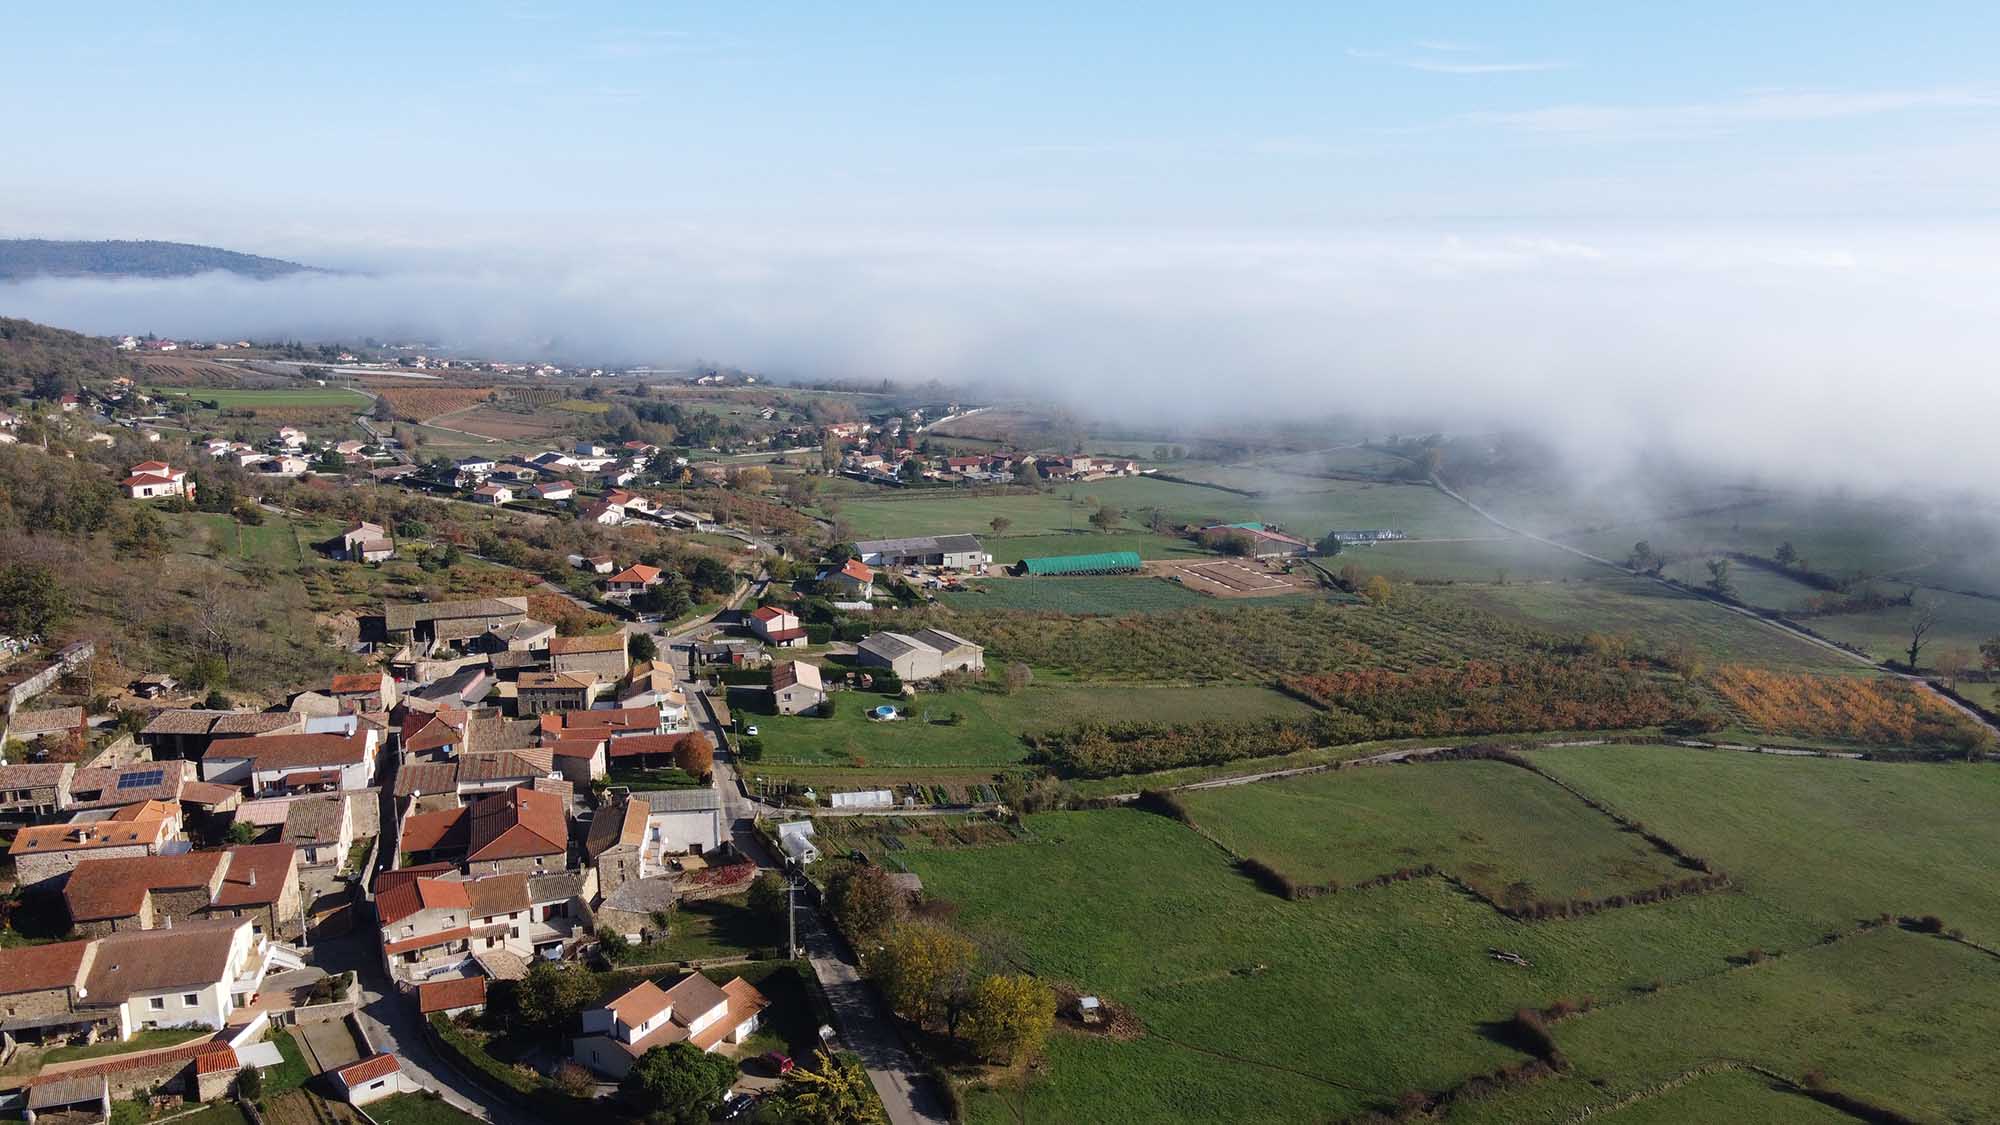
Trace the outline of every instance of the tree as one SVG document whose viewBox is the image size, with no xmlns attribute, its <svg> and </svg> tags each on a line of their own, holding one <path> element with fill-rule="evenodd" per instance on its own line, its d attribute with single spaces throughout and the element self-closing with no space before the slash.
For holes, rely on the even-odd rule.
<svg viewBox="0 0 2000 1125">
<path fill-rule="evenodd" d="M 45 635 L 70 615 L 71 601 L 66 588 L 51 568 L 39 564 L 22 562 L 0 569 L 0 631 L 12 636 Z"/>
<path fill-rule="evenodd" d="M 1774 552 L 1774 559 L 1781 567 L 1790 568 L 1797 564 L 1799 556 L 1797 550 L 1791 542 L 1788 540 L 1781 543 Z"/>
<path fill-rule="evenodd" d="M 256 1065 L 243 1065 L 238 1074 L 236 1088 L 238 1096 L 246 1101 L 255 1102 L 261 1098 L 263 1087 L 261 1070 Z"/>
<path fill-rule="evenodd" d="M 747 894 L 747 905 L 756 914 L 779 926 L 784 925 L 789 902 L 786 877 L 775 871 L 765 870 L 753 880 Z"/>
<path fill-rule="evenodd" d="M 312 464 L 314 473 L 334 475 L 344 473 L 347 468 L 346 460 L 339 452 L 330 447 L 321 452 Z"/>
<path fill-rule="evenodd" d="M 1921 651 L 1939 622 L 1939 604 L 1935 598 L 1926 598 L 1915 603 L 1910 625 L 1910 639 L 1907 651 L 1909 659 L 1908 666 L 1913 673 L 1918 670 Z"/>
<path fill-rule="evenodd" d="M 1026 689 L 1032 682 L 1033 676 L 1032 669 L 1025 663 L 1017 661 L 1009 664 L 1004 671 L 1004 684 L 1007 694 L 1014 695 Z"/>
<path fill-rule="evenodd" d="M 751 465 L 734 469 L 731 475 L 732 486 L 739 491 L 752 492 L 768 488 L 772 481 L 772 475 L 769 469 L 760 465 Z"/>
<path fill-rule="evenodd" d="M 891 882 L 886 871 L 874 865 L 848 864 L 836 871 L 827 881 L 827 900 L 834 918 L 850 942 L 859 947 L 871 942 L 899 921 L 907 911 L 907 899 L 904 893 Z"/>
<path fill-rule="evenodd" d="M 254 825 L 247 821 L 237 820 L 232 823 L 226 835 L 227 843 L 241 845 L 253 843 L 257 835 L 257 831 Z"/>
<path fill-rule="evenodd" d="M 1012 521 L 1008 518 L 1003 516 L 997 516 L 989 521 L 989 526 L 995 536 L 1003 536 L 1012 525 Z"/>
<path fill-rule="evenodd" d="M 1380 606 L 1388 603 L 1393 597 L 1393 585 L 1385 576 L 1377 574 L 1369 577 L 1362 586 L 1361 593 L 1370 604 Z"/>
<path fill-rule="evenodd" d="M 228 696 L 219 690 L 210 690 L 204 699 L 203 708 L 209 710 L 228 710 L 232 708 L 232 704 Z"/>
<path fill-rule="evenodd" d="M 1031 487 L 1039 488 L 1043 483 L 1043 476 L 1033 461 L 1023 462 L 1017 477 L 1019 483 Z"/>
<path fill-rule="evenodd" d="M 881 950 L 867 960 L 871 975 L 878 981 L 893 1010 L 921 1025 L 943 1024 L 951 1031 L 967 1003 L 977 952 L 969 940 L 937 925 L 910 923 L 895 927 Z"/>
<path fill-rule="evenodd" d="M 1960 646 L 1951 646 L 1941 650 L 1934 659 L 1934 666 L 1949 687 L 1955 689 L 1958 680 L 1971 665 L 1973 657 L 1972 651 Z"/>
<path fill-rule="evenodd" d="M 685 1040 L 648 1050 L 635 1061 L 622 1082 L 620 1093 L 654 1120 L 681 1122 L 705 1122 L 735 1081 L 736 1064 L 726 1056 L 706 1052 Z"/>
<path fill-rule="evenodd" d="M 592 975 L 583 969 L 537 959 L 525 978 L 518 982 L 514 991 L 514 1006 L 523 1023 L 534 1029 L 551 1034 L 562 1034 L 581 1012 L 597 998 L 597 986 Z"/>
<path fill-rule="evenodd" d="M 2000 670 L 2000 634 L 1983 641 L 1980 647 L 1980 653 L 1983 668 L 1989 671 Z"/>
<path fill-rule="evenodd" d="M 898 470 L 898 474 L 903 481 L 913 483 L 921 481 L 924 476 L 925 466 L 919 457 L 911 457 L 904 460 Z"/>
<path fill-rule="evenodd" d="M 629 635 L 628 650 L 631 659 L 634 663 L 655 661 L 658 655 L 658 647 L 652 635 L 644 633 L 634 633 Z"/>
<path fill-rule="evenodd" d="M 1736 592 L 1732 578 L 1733 562 L 1727 556 L 1708 560 L 1707 565 L 1710 576 L 1706 586 L 1715 595 L 1726 598 L 1735 598 Z"/>
<path fill-rule="evenodd" d="M 1319 541 L 1317 547 L 1318 553 L 1325 557 L 1337 557 L 1343 549 L 1343 545 L 1336 532 L 1330 532 Z"/>
<path fill-rule="evenodd" d="M 706 779 L 712 775 L 714 746 L 706 734 L 694 732 L 681 739 L 675 746 L 674 759 L 677 766 L 687 773 L 697 778 Z"/>
<path fill-rule="evenodd" d="M 1628 567 L 1633 570 L 1647 573 L 1658 574 L 1665 560 L 1655 552 L 1648 541 L 1642 540 L 1635 543 L 1627 561 Z"/>
<path fill-rule="evenodd" d="M 859 1060 L 851 1057 L 836 1058 L 825 1051 L 819 1051 L 812 1068 L 796 1067 L 786 1078 L 786 1084 L 779 1098 L 784 1112 L 780 1119 L 811 1125 L 886 1125 L 886 1118 L 865 1070 Z"/>
<path fill-rule="evenodd" d="M 992 975 L 981 980 L 974 989 L 966 1011 L 965 1036 L 980 1055 L 1006 1064 L 1036 1052 L 1053 1028 L 1056 1000 L 1053 990 L 1035 978 L 1024 975 Z"/>
<path fill-rule="evenodd" d="M 1089 522 L 1101 532 L 1110 532 L 1123 518 L 1123 511 L 1109 504 L 1102 504 L 1089 518 Z"/>
<path fill-rule="evenodd" d="M 142 559 L 156 559 L 167 553 L 171 546 L 164 521 L 149 507 L 132 507 L 114 544 L 126 556 Z"/>
</svg>

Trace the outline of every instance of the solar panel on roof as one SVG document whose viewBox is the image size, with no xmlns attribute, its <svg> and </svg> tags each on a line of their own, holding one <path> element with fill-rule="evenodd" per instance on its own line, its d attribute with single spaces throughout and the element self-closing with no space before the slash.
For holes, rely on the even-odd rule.
<svg viewBox="0 0 2000 1125">
<path fill-rule="evenodd" d="M 164 769 L 152 769 L 120 775 L 115 788 L 122 789 L 149 787 L 161 785 L 164 775 Z"/>
</svg>

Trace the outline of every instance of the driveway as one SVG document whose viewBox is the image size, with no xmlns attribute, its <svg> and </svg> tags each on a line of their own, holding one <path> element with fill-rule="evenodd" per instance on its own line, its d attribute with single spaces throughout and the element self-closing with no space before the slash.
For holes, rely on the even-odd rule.
<svg viewBox="0 0 2000 1125">
<path fill-rule="evenodd" d="M 354 970 L 363 993 L 357 1016 L 372 1046 L 379 1051 L 393 1052 L 403 1060 L 403 1072 L 426 1089 L 439 1093 L 449 1104 L 480 1119 L 502 1125 L 533 1125 L 535 1118 L 498 1100 L 478 1085 L 460 1075 L 431 1048 L 420 1027 L 420 1018 L 413 1003 L 400 995 L 384 975 L 370 932 L 321 942 L 315 949 L 315 961 L 330 971 Z"/>
</svg>

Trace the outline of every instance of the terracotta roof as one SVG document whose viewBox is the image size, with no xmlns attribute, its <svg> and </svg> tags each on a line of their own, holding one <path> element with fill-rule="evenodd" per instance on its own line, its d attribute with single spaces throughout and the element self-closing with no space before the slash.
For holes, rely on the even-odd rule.
<svg viewBox="0 0 2000 1125">
<path fill-rule="evenodd" d="M 594 673 L 554 672 L 522 672 L 517 681 L 517 691 L 542 690 L 570 690 L 587 689 L 598 681 Z"/>
<path fill-rule="evenodd" d="M 376 909 L 379 921 L 385 925 L 391 925 L 426 909 L 470 909 L 470 901 L 466 884 L 456 880 L 419 877 L 380 891 L 377 897 Z"/>
<path fill-rule="evenodd" d="M 554 769 L 549 750 L 506 750 L 500 751 L 462 754 L 458 760 L 460 782 L 484 782 L 516 778 L 532 778 L 546 775 Z"/>
<path fill-rule="evenodd" d="M 203 760 L 245 758 L 251 759 L 253 769 L 259 771 L 358 764 L 365 760 L 368 748 L 367 737 L 357 729 L 355 734 L 347 736 L 328 734 L 292 734 L 223 739 L 211 742 Z"/>
<path fill-rule="evenodd" d="M 656 1046 L 662 1046 L 690 1038 L 690 1026 L 695 1019 L 728 1002 L 728 996 L 722 989 L 700 973 L 693 973 L 659 995 L 673 1008 L 671 1019 L 633 1044 L 620 1044 L 636 1055 Z M 710 1043 L 718 1041 L 735 1025 L 715 1031 Z M 653 998 L 644 997 L 638 1002 L 642 1005 Z M 660 1009 L 656 1006 L 650 1014 L 657 1014 Z"/>
<path fill-rule="evenodd" d="M 222 1042 L 210 1042 L 202 1045 L 202 1049 L 194 1055 L 194 1068 L 197 1074 L 212 1074 L 241 1068 L 242 1063 L 234 1049 L 229 1044 Z"/>
<path fill-rule="evenodd" d="M 625 634 L 620 632 L 571 637 L 557 637 L 550 640 L 551 655 L 561 655 L 612 652 L 623 652 L 627 644 Z"/>
<path fill-rule="evenodd" d="M 122 805 L 149 798 L 178 801 L 184 785 L 193 779 L 194 763 L 183 760 L 171 760 L 116 768 L 91 767 L 77 770 L 73 777 L 71 789 L 74 794 L 98 792 L 97 798 L 87 799 L 78 796 L 74 808 L 103 808 Z M 159 775 L 159 781 L 142 785 L 120 785 L 121 781 L 142 780 L 153 774 Z"/>
<path fill-rule="evenodd" d="M 647 979 L 607 1003 L 606 1008 L 621 1022 L 629 1027 L 637 1027 L 656 1016 L 671 1004 L 665 991 Z"/>
<path fill-rule="evenodd" d="M 189 781 L 182 786 L 181 797 L 183 802 L 199 805 L 217 805 L 242 795 L 242 791 L 238 787 L 220 783 Z"/>
<path fill-rule="evenodd" d="M 69 987 L 77 984 L 87 963 L 92 941 L 82 940 L 0 949 L 0 993 L 18 993 Z"/>
<path fill-rule="evenodd" d="M 171 709 L 157 712 L 139 733 L 146 735 L 206 734 L 218 717 L 229 712 L 201 709 Z"/>
<path fill-rule="evenodd" d="M 263 735 L 293 729 L 303 731 L 305 716 L 290 712 L 232 712 L 218 715 L 207 732 L 216 737 L 232 735 Z"/>
<path fill-rule="evenodd" d="M 15 711 L 9 723 L 10 733 L 18 737 L 76 729 L 85 726 L 85 711 L 80 705 L 39 710 Z"/>
<path fill-rule="evenodd" d="M 650 585 L 660 581 L 661 572 L 659 568 L 643 564 L 634 564 L 623 571 L 609 577 L 606 582 L 615 583 L 635 583 Z"/>
<path fill-rule="evenodd" d="M 26 1080 L 24 1084 L 31 1088 L 95 1078 L 101 1080 L 103 1076 L 180 1061 L 192 1060 L 215 1046 L 214 1040 L 184 1044 L 151 1052 L 114 1057 L 106 1061 L 40 1075 Z"/>
<path fill-rule="evenodd" d="M 426 1014 L 485 1004 L 486 995 L 486 977 L 475 976 L 448 980 L 424 982 L 418 985 L 419 1011 Z"/>
<path fill-rule="evenodd" d="M 856 558 L 850 558 L 838 569 L 840 573 L 864 582 L 871 582 L 874 576 L 874 571 Z"/>
<path fill-rule="evenodd" d="M 468 881 L 464 885 L 470 901 L 471 916 L 476 919 L 529 909 L 528 876 L 525 872 L 488 876 Z"/>
<path fill-rule="evenodd" d="M 472 935 L 469 927 L 457 927 L 452 929 L 431 934 L 419 935 L 400 941 L 384 944 L 384 953 L 393 956 L 402 953 L 426 948 L 468 938 Z"/>
<path fill-rule="evenodd" d="M 404 751 L 409 752 L 444 748 L 459 743 L 464 737 L 463 728 L 466 722 L 466 711 L 451 709 L 442 709 L 432 714 L 412 711 L 405 715 L 401 746 Z"/>
<path fill-rule="evenodd" d="M 471 809 L 468 860 L 476 861 L 563 854 L 567 849 L 567 821 L 565 803 L 556 795 L 522 788 L 515 788 L 479 801 Z"/>
<path fill-rule="evenodd" d="M 798 661 L 785 661 L 774 665 L 771 672 L 770 688 L 775 692 L 794 686 L 801 686 L 817 691 L 824 690 L 821 671 L 818 666 Z"/>
<path fill-rule="evenodd" d="M 604 748 L 606 740 L 602 735 L 586 735 L 557 735 L 545 741 L 544 747 L 556 757 L 573 758 L 593 758 Z"/>
<path fill-rule="evenodd" d="M 277 902 L 289 883 L 297 850 L 289 843 L 232 846 L 224 851 L 227 861 L 222 881 L 215 893 L 212 905 L 222 907 L 265 905 Z"/>
<path fill-rule="evenodd" d="M 229 952 L 237 930 L 252 925 L 246 918 L 179 922 L 171 929 L 120 931 L 100 938 L 85 982 L 93 1003 L 121 1002 L 134 994 L 197 985 L 213 985 L 230 977 Z"/>
<path fill-rule="evenodd" d="M 225 853 L 210 851 L 168 856 L 164 855 L 114 859 L 87 859 L 79 862 L 64 885 L 63 896 L 73 922 L 126 918 L 140 914 L 146 895 L 152 890 L 187 889 L 212 886 Z"/>
<path fill-rule="evenodd" d="M 806 636 L 808 631 L 802 627 L 777 630 L 771 630 L 764 634 L 767 639 L 773 642 L 782 642 Z"/>
<path fill-rule="evenodd" d="M 294 800 L 288 809 L 283 829 L 283 840 L 293 844 L 318 844 L 338 842 L 347 812 L 345 798 L 337 793 Z"/>
<path fill-rule="evenodd" d="M 656 707 L 623 708 L 565 712 L 559 715 L 545 715 L 542 719 L 544 732 L 550 729 L 552 718 L 555 726 L 565 731 L 595 730 L 616 727 L 657 729 L 661 721 L 660 708 Z"/>
<path fill-rule="evenodd" d="M 646 755 L 674 753 L 683 742 L 695 736 L 700 732 L 685 732 L 665 735 L 652 734 L 624 736 L 610 740 L 609 755 L 613 759 Z"/>
<path fill-rule="evenodd" d="M 397 769 L 394 792 L 398 798 L 429 793 L 447 793 L 456 791 L 459 772 L 457 761 L 435 762 L 421 762 L 403 761 Z"/>
<path fill-rule="evenodd" d="M 737 977 L 722 985 L 720 990 L 727 1006 L 723 1016 L 690 1037 L 690 1042 L 696 1047 L 706 1051 L 722 1040 L 747 1019 L 769 1006 L 770 1002 L 761 992 L 743 978 Z"/>
<path fill-rule="evenodd" d="M 400 1062 L 394 1054 L 380 1053 L 336 1070 L 335 1075 L 342 1084 L 350 1088 L 396 1073 L 400 1070 Z"/>
<path fill-rule="evenodd" d="M 10 854 L 16 856 L 144 845 L 156 846 L 168 838 L 165 829 L 169 819 L 168 811 L 157 802 L 149 801 L 119 809 L 120 813 L 141 809 L 133 816 L 116 816 L 104 820 L 36 825 L 21 828 L 9 849 Z"/>
<path fill-rule="evenodd" d="M 779 606 L 773 605 L 765 605 L 752 612 L 749 616 L 767 623 L 782 618 L 790 612 Z"/>
<path fill-rule="evenodd" d="M 627 799 L 614 810 L 601 810 L 592 821 L 586 841 L 586 850 L 593 860 L 617 845 L 638 846 L 643 843 L 646 825 L 650 810 L 644 803 Z"/>
<path fill-rule="evenodd" d="M 373 692 L 382 689 L 383 676 L 380 672 L 371 673 L 337 674 L 331 678 L 330 694 L 343 694 Z"/>
<path fill-rule="evenodd" d="M 74 763 L 23 763 L 0 765 L 0 789 L 27 789 L 59 785 L 64 775 L 74 770 Z"/>
<path fill-rule="evenodd" d="M 449 874 L 457 870 L 454 864 L 438 862 L 382 871 L 378 876 L 376 882 L 376 890 L 378 894 L 394 887 L 406 884 L 420 878 Z"/>
<path fill-rule="evenodd" d="M 420 852 L 444 849 L 456 850 L 465 846 L 469 824 L 468 810 L 463 807 L 411 815 L 403 819 L 402 849 L 407 852 Z"/>
</svg>

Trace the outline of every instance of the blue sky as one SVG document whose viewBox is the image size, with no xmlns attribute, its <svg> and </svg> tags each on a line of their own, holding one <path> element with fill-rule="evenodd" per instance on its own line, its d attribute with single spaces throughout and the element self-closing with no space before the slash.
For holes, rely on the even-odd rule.
<svg viewBox="0 0 2000 1125">
<path fill-rule="evenodd" d="M 254 242 L 331 236 L 344 224 L 433 238 L 532 218 L 605 230 L 719 224 L 1247 229 L 1391 222 L 1761 220 L 1857 215 L 1928 219 L 1985 213 L 2000 130 L 2000 9 L 1990 4 L 1346 5 L 713 3 L 517 4 L 124 4 L 20 6 L 0 44 L 0 99 L 18 109 L 15 156 L 0 168 L 0 224 L 69 233 L 148 234 L 155 223 L 208 237 L 236 225 Z"/>
</svg>

